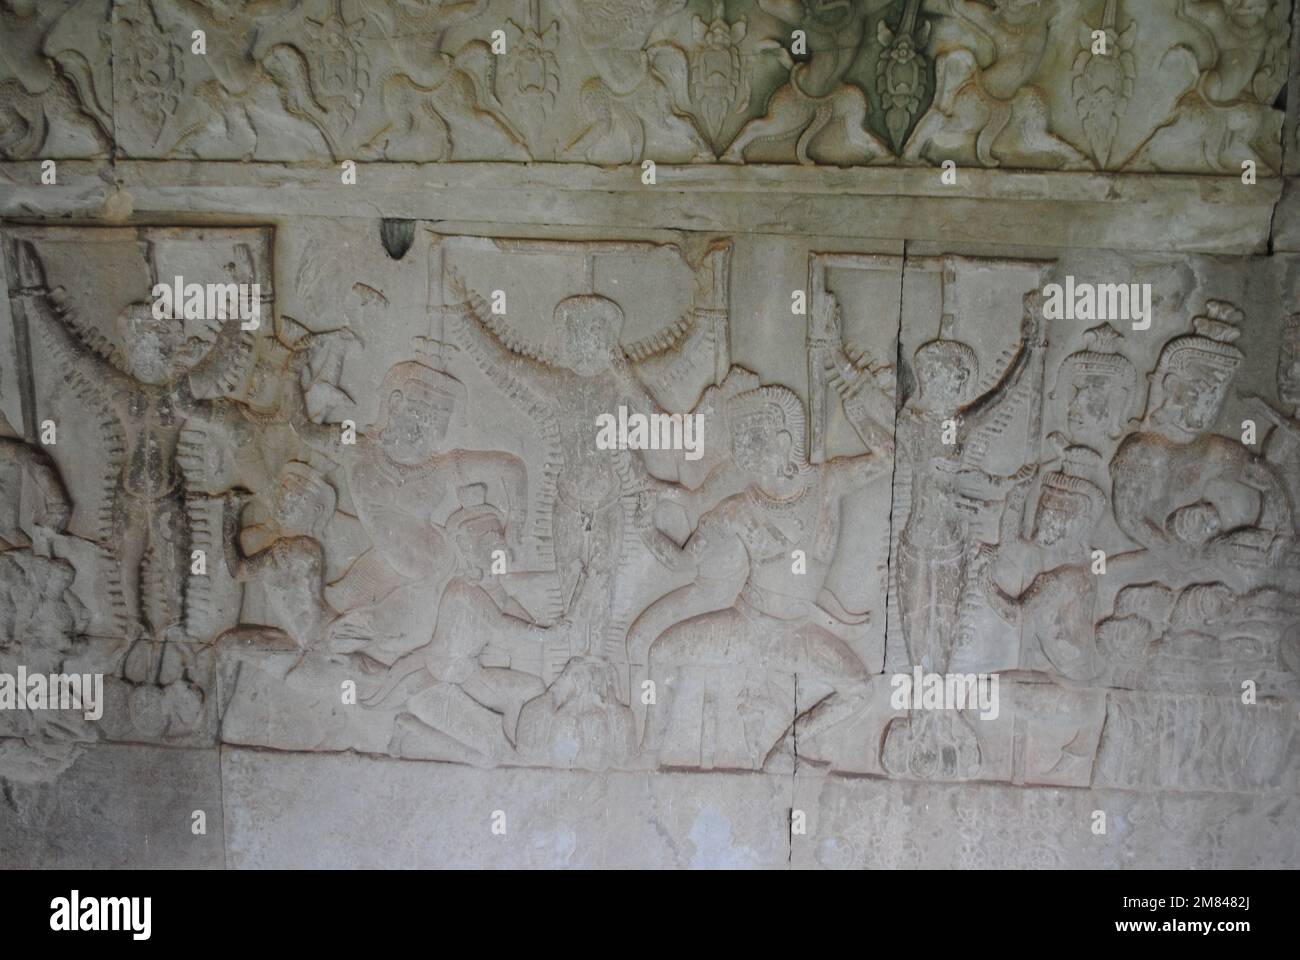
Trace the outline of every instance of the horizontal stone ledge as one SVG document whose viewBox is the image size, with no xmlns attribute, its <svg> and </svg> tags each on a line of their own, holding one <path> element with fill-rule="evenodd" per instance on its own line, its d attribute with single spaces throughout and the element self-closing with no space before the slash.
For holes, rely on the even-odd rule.
<svg viewBox="0 0 1300 960">
<path fill-rule="evenodd" d="M 641 183 L 641 167 L 490 163 L 358 164 L 356 185 L 341 184 L 339 166 L 186 161 L 124 161 L 114 164 L 70 160 L 59 165 L 57 186 L 39 185 L 39 163 L 0 163 L 0 215 L 17 218 L 66 217 L 146 220 L 152 215 L 322 216 L 374 219 L 380 217 L 551 225 L 788 234 L 1015 244 L 1030 235 L 1046 246 L 1254 254 L 1267 249 L 1274 207 L 1283 191 L 1280 179 L 1244 186 L 1237 177 L 960 170 L 956 185 L 944 185 L 934 168 L 819 168 L 795 166 L 659 166 L 654 186 Z"/>
<path fill-rule="evenodd" d="M 1294 865 L 1300 835 L 1295 828 L 1296 798 L 1264 798 L 1238 794 L 1144 795 L 1115 790 L 1023 789 L 999 785 L 902 783 L 876 779 L 803 779 L 760 774 L 592 773 L 543 770 L 488 771 L 442 764 L 412 764 L 349 755 L 275 754 L 227 747 L 221 752 L 228 861 L 233 868 L 451 867 L 612 868 L 990 868 L 1061 867 L 1272 868 Z"/>
</svg>

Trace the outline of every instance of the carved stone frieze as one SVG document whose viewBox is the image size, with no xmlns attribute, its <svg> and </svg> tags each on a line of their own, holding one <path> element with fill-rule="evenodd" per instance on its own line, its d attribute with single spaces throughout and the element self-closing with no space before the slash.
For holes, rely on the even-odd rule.
<svg viewBox="0 0 1300 960">
<path fill-rule="evenodd" d="M 0 837 L 20 864 L 68 863 L 58 835 L 110 837 L 85 857 L 90 864 L 945 867 L 1296 866 L 1300 770 L 1300 256 L 1295 255 L 1295 37 L 1289 0 L 185 0 L 0 0 Z M 221 822 L 210 847 L 138 852 L 129 832 L 200 809 Z M 295 824 L 309 813 L 338 843 L 312 850 Z M 499 811 L 513 824 L 494 848 L 473 832 Z"/>
</svg>

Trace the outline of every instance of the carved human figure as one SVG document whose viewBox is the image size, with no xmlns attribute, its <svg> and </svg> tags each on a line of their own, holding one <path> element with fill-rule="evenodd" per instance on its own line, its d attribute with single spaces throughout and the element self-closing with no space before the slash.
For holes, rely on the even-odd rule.
<svg viewBox="0 0 1300 960">
<path fill-rule="evenodd" d="M 237 382 L 250 356 L 249 339 L 238 319 L 217 320 L 213 341 L 187 335 L 181 319 L 155 318 L 149 303 L 130 303 L 116 318 L 119 346 L 113 346 L 68 297 L 63 287 L 49 290 L 39 255 L 30 241 L 16 243 L 16 260 L 29 312 L 41 318 L 40 331 L 62 355 L 67 380 L 98 399 L 109 418 L 109 428 L 121 443 L 121 452 L 112 451 L 109 458 L 111 527 L 104 538 L 112 556 L 122 628 L 128 638 L 185 638 L 184 586 L 189 569 L 189 533 L 181 471 L 175 455 L 183 421 L 196 413 L 211 413 L 229 400 L 200 398 L 193 385 L 210 381 Z M 243 245 L 237 248 L 243 262 L 232 269 L 233 279 L 243 282 L 252 278 L 251 252 Z"/>
<path fill-rule="evenodd" d="M 649 708 L 641 747 L 661 765 L 761 769 L 797 720 L 801 756 L 830 758 L 832 730 L 865 703 L 867 670 L 853 648 L 862 639 L 868 616 L 847 614 L 826 585 L 840 530 L 842 497 L 878 479 L 886 469 L 883 459 L 870 453 L 811 466 L 804 455 L 805 414 L 799 398 L 786 388 L 766 385 L 740 394 L 728 401 L 727 417 L 734 464 L 746 480 L 745 488 L 704 513 L 682 550 L 694 559 L 698 574 L 692 582 L 658 600 L 639 616 L 627 638 L 631 663 L 644 663 L 657 691 L 657 703 Z"/>
<path fill-rule="evenodd" d="M 1087 477 L 1096 475 L 1101 463 L 1100 456 L 1088 448 L 1064 447 L 1060 469 L 1044 475 L 1029 537 L 1033 549 L 1021 575 L 1028 584 L 1016 593 L 1005 590 L 997 580 L 997 561 L 1008 554 L 1019 531 L 1020 507 L 1028 490 L 1027 482 L 1009 497 L 999 546 L 984 545 L 977 565 L 984 597 L 996 614 L 1019 633 L 1020 639 L 1020 669 L 1049 669 L 1066 678 L 1078 681 L 1094 680 L 1100 670 L 1094 638 L 1094 611 L 1097 591 L 1096 576 L 1090 568 L 1087 539 L 1108 501 L 1103 491 Z"/>
<path fill-rule="evenodd" d="M 981 396 L 972 397 L 979 374 L 977 357 L 972 347 L 943 335 L 920 346 L 914 355 L 917 389 L 898 413 L 896 432 L 897 454 L 905 470 L 907 512 L 898 536 L 897 587 L 903 635 L 913 663 L 938 672 L 945 671 L 954 641 L 968 549 L 966 522 L 957 506 L 960 498 L 973 490 L 995 497 L 1008 488 L 1009 479 L 991 476 L 971 462 L 966 450 L 969 439 L 988 426 L 1020 386 L 1031 367 L 1031 359 L 1043 351 L 1036 309 L 1027 306 L 1015 355 L 997 382 Z M 1030 405 L 1036 404 L 1042 385 L 1030 383 Z M 1029 464 L 1015 480 L 1035 469 Z"/>
<path fill-rule="evenodd" d="M 1232 343 L 1241 333 L 1234 323 L 1242 318 L 1241 311 L 1226 302 L 1208 301 L 1205 314 L 1193 319 L 1194 332 L 1170 340 L 1163 348 L 1150 380 L 1149 398 L 1140 430 L 1125 438 L 1110 463 L 1115 515 L 1120 530 L 1176 568 L 1205 563 L 1262 565 L 1277 562 L 1294 540 L 1291 509 L 1284 487 L 1272 468 L 1240 443 L 1211 433 L 1222 409 L 1234 373 L 1244 356 Z"/>
<path fill-rule="evenodd" d="M 833 130 L 843 139 L 845 162 L 864 162 L 890 154 L 888 148 L 866 127 L 867 99 L 863 91 L 844 79 L 859 57 L 866 39 L 867 10 L 863 5 L 835 0 L 759 0 L 760 9 L 784 23 L 805 33 L 809 58 L 800 62 L 786 61 L 790 68 L 789 81 L 773 93 L 764 116 L 748 121 L 721 157 L 722 162 L 744 163 L 746 149 L 756 142 L 797 138 L 795 156 L 799 163 L 813 162 L 808 151 L 820 134 Z"/>
<path fill-rule="evenodd" d="M 1045 61 L 1055 4 L 1041 0 L 997 0 L 991 5 L 975 0 L 947 0 L 945 6 L 954 26 L 963 32 L 958 41 L 939 41 L 936 53 L 936 85 L 933 103 L 914 128 L 903 154 L 906 159 L 954 160 L 959 163 L 975 162 L 985 167 L 1014 162 L 1076 167 L 1086 164 L 1084 155 L 1050 131 L 1050 110 L 1045 96 L 1032 82 Z M 991 49 L 992 56 L 980 54 Z"/>
<path fill-rule="evenodd" d="M 498 322 L 481 299 L 461 288 L 465 301 L 446 314 L 464 345 L 492 380 L 509 396 L 547 398 L 531 404 L 529 411 L 543 420 L 536 425 L 540 434 L 555 443 L 555 495 L 552 518 L 555 558 L 565 612 L 584 631 L 571 655 L 623 655 L 626 625 L 634 614 L 619 575 L 628 548 L 637 540 L 665 565 L 674 562 L 678 546 L 655 526 L 644 505 L 654 480 L 677 481 L 684 451 L 623 449 L 601 450 L 595 445 L 597 417 L 616 414 L 621 406 L 644 416 L 662 412 L 658 403 L 636 376 L 618 338 L 624 315 L 616 302 L 591 293 L 567 297 L 554 308 L 555 350 L 544 351 L 528 347 Z"/>
<path fill-rule="evenodd" d="M 539 676 L 547 630 L 537 625 L 506 589 L 504 569 L 510 557 L 504 514 L 484 501 L 485 487 L 474 483 L 459 491 L 462 506 L 446 520 L 444 529 L 455 560 L 453 576 L 441 592 L 433 634 L 428 641 L 393 664 L 381 688 L 365 702 L 369 708 L 383 708 L 399 696 L 403 711 L 397 720 L 390 749 L 401 756 L 487 764 L 515 759 L 516 730 L 524 704 L 543 693 L 544 685 Z"/>
<path fill-rule="evenodd" d="M 527 475 L 523 461 L 508 452 L 446 449 L 445 438 L 454 418 L 463 417 L 467 398 L 462 382 L 420 360 L 403 361 L 388 369 L 381 386 L 381 405 L 376 423 L 347 444 L 339 424 L 313 424 L 300 408 L 294 415 L 295 430 L 310 444 L 348 463 L 348 485 L 358 518 L 373 543 L 329 594 L 334 606 L 344 613 L 327 628 L 326 645 L 337 653 L 362 650 L 384 664 L 426 643 L 436 617 L 442 591 L 455 574 L 455 551 L 448 542 L 442 521 L 457 507 L 456 489 L 475 483 L 483 484 L 499 502 L 511 528 L 524 525 L 527 513 Z"/>
<path fill-rule="evenodd" d="M 4 509 L 0 529 L 0 671 L 12 676 L 20 665 L 30 674 L 63 673 L 66 659 L 77 652 L 79 637 L 89 623 L 88 612 L 72 589 L 76 575 L 74 565 L 53 550 L 71 512 L 57 471 L 40 450 L 9 436 L 9 424 L 0 413 L 0 502 Z M 80 744 L 98 738 L 94 723 L 85 719 L 85 711 L 7 710 L 0 713 L 0 781 L 4 781 L 10 805 L 14 806 L 12 783 L 46 781 L 63 771 L 76 759 Z"/>
<path fill-rule="evenodd" d="M 55 551 L 55 541 L 62 536 L 71 513 L 71 504 L 56 467 L 41 450 L 14 436 L 5 416 L 0 412 L 0 518 L 0 652 L 20 650 L 31 673 L 60 665 L 78 631 L 87 625 L 87 612 L 71 589 L 75 576 L 74 566 Z"/>
<path fill-rule="evenodd" d="M 30 545 L 37 554 L 51 556 L 52 540 L 65 530 L 71 515 L 71 503 L 55 465 L 43 451 L 17 437 L 4 414 L 0 412 L 0 551 Z"/>
<path fill-rule="evenodd" d="M 249 555 L 241 548 L 239 522 L 242 505 L 247 499 L 247 491 L 237 491 L 227 497 L 223 527 L 224 555 L 231 577 L 245 585 L 245 602 L 238 629 L 231 632 L 240 638 L 256 638 L 258 644 L 281 639 L 303 650 L 320 642 L 322 626 L 334 615 L 324 597 L 325 558 L 321 538 L 336 509 L 337 493 L 313 467 L 299 461 L 292 461 L 283 468 L 275 493 L 274 514 L 268 531 L 263 531 L 263 544 Z M 248 593 L 254 590 L 261 594 L 259 603 L 250 604 Z"/>
</svg>

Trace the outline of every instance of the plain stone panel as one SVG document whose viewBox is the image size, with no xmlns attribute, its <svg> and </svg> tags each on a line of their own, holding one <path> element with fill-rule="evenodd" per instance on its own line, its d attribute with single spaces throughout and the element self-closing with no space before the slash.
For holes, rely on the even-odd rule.
<svg viewBox="0 0 1300 960">
<path fill-rule="evenodd" d="M 7 780 L 0 783 L 0 867 L 35 869 L 167 869 L 222 868 L 226 862 L 218 750 L 111 744 L 97 744 L 83 749 L 75 761 L 56 779 L 31 784 Z M 206 833 L 195 834 L 195 811 L 203 811 Z"/>
<path fill-rule="evenodd" d="M 605 774 L 521 769 L 486 771 L 440 763 L 396 761 L 352 755 L 291 754 L 223 748 L 223 773 L 231 867 L 538 868 L 785 868 L 788 858 L 789 779 L 761 775 Z M 504 834 L 493 834 L 493 822 L 504 823 Z"/>
<path fill-rule="evenodd" d="M 1120 791 L 909 784 L 872 779 L 829 778 L 822 781 L 800 779 L 794 807 L 807 815 L 807 834 L 792 836 L 792 864 L 804 869 L 1294 869 L 1300 865 L 1300 823 L 1296 797 L 1272 799 L 1241 794 L 1152 795 Z M 1093 832 L 1099 813 L 1105 814 L 1105 834 Z"/>
</svg>

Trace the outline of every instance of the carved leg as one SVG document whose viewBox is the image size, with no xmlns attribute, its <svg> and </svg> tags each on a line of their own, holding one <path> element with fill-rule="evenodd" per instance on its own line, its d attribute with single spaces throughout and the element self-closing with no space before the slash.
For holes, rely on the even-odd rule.
<svg viewBox="0 0 1300 960">
<path fill-rule="evenodd" d="M 504 668 L 480 668 L 475 675 L 464 683 L 464 689 L 471 697 L 486 707 L 503 715 L 503 732 L 513 747 L 516 742 L 516 731 L 519 715 L 525 703 L 544 692 L 545 687 L 539 678 L 516 670 Z"/>
<path fill-rule="evenodd" d="M 969 117 L 962 115 L 970 113 L 971 105 L 958 103 L 963 91 L 980 71 L 970 51 L 958 50 L 940 57 L 936 64 L 936 91 L 932 104 L 915 127 L 904 148 L 903 159 L 910 162 L 919 162 L 934 140 L 952 140 L 952 135 L 948 128 L 969 127 Z"/>
<path fill-rule="evenodd" d="M 119 588 L 119 621 L 126 639 L 133 640 L 146 636 L 148 632 L 141 621 L 141 570 L 148 544 L 150 524 L 143 502 L 120 490 L 114 499 L 112 527 L 115 541 L 111 546 L 114 565 L 114 576 Z"/>
<path fill-rule="evenodd" d="M 156 637 L 169 639 L 187 639 L 183 628 L 184 608 L 184 589 L 189 570 L 187 527 L 184 509 L 179 500 L 171 498 L 152 504 L 150 542 L 148 561 L 149 574 L 143 599 L 145 613 Z"/>
<path fill-rule="evenodd" d="M 1011 121 L 1013 110 L 1011 104 L 1001 101 L 988 101 L 988 121 L 980 128 L 975 145 L 976 158 L 980 165 L 986 167 L 997 167 L 999 162 L 993 155 L 993 145 Z"/>
<path fill-rule="evenodd" d="M 1063 167 L 1080 167 L 1090 165 L 1087 157 L 1068 143 L 1049 132 L 1049 109 L 1043 98 L 1037 91 L 1023 90 L 1014 98 L 1013 107 L 1015 121 L 1024 151 L 1031 155 L 1037 154 L 1057 161 Z"/>
<path fill-rule="evenodd" d="M 862 154 L 864 161 L 891 155 L 891 150 L 866 128 L 868 105 L 864 94 L 856 87 L 845 85 L 837 90 L 833 96 L 832 119 L 841 124 L 846 139 L 850 147 Z"/>
<path fill-rule="evenodd" d="M 789 138 L 801 132 L 816 115 L 818 104 L 796 90 L 791 84 L 787 84 L 772 96 L 765 116 L 751 120 L 745 125 L 720 159 L 728 163 L 743 163 L 745 149 L 757 140 L 777 140 Z"/>
</svg>

